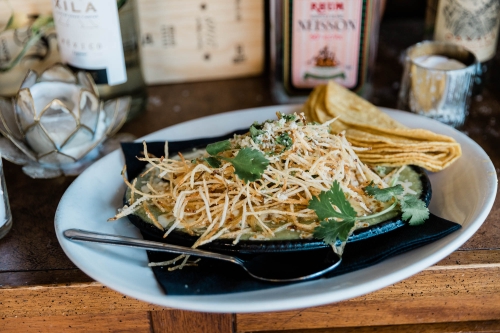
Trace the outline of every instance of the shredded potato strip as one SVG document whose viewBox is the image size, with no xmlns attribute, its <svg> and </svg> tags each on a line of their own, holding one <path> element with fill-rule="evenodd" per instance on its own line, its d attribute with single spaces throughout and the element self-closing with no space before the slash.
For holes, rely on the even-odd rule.
<svg viewBox="0 0 500 333">
<path fill-rule="evenodd" d="M 301 117 L 296 120 L 264 123 L 260 135 L 254 140 L 249 134 L 234 137 L 231 141 L 231 149 L 220 154 L 233 159 L 241 148 L 247 147 L 261 151 L 270 162 L 260 179 L 247 184 L 236 175 L 234 165 L 222 159 L 220 168 L 213 168 L 201 158 L 187 161 L 181 153 L 177 159 L 150 156 L 144 142 L 144 157 L 138 158 L 148 163 L 140 181 L 134 180 L 131 184 L 125 177 L 125 167 L 122 173 L 125 183 L 130 189 L 130 202 L 112 220 L 135 213 L 139 210 L 145 212 L 155 226 L 165 232 L 164 238 L 177 229 L 199 236 L 193 247 L 197 247 L 221 238 L 234 239 L 233 243 L 238 243 L 243 236 L 253 239 L 268 239 L 283 231 L 289 230 L 301 232 L 300 237 L 311 237 L 314 229 L 318 224 L 316 213 L 307 207 L 310 199 L 331 188 L 333 181 L 337 181 L 359 215 L 364 215 L 372 210 L 369 205 L 371 201 L 365 193 L 359 189 L 372 181 L 382 188 L 388 187 L 392 175 L 397 175 L 401 170 L 394 171 L 388 176 L 382 177 L 361 162 L 356 154 L 357 147 L 352 147 L 343 134 L 335 135 L 329 133 L 329 125 L 334 119 L 322 125 L 305 125 L 299 122 Z M 153 210 L 169 214 L 169 225 L 164 229 L 154 214 Z M 277 137 L 287 134 L 292 140 L 291 147 L 286 147 L 277 143 Z M 168 264 L 183 261 L 173 269 L 189 264 L 187 256 L 179 256 Z M 169 147 L 165 144 L 165 155 Z"/>
</svg>

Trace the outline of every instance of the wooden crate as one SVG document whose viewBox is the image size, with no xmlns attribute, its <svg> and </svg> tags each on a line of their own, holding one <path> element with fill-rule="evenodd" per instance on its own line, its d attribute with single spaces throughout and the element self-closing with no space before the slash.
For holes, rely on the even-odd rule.
<svg viewBox="0 0 500 333">
<path fill-rule="evenodd" d="M 143 73 L 147 83 L 152 84 L 215 79 L 256 75 L 262 72 L 264 64 L 264 0 L 212 0 L 208 1 L 192 0 L 142 0 L 137 2 L 139 19 L 141 52 Z"/>
</svg>

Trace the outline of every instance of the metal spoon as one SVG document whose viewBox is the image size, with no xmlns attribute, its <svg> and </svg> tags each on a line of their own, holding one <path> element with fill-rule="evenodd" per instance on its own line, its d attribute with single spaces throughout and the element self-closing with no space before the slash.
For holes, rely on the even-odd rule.
<svg viewBox="0 0 500 333">
<path fill-rule="evenodd" d="M 301 281 L 316 278 L 336 268 L 341 262 L 341 257 L 336 254 L 329 246 L 322 249 L 306 250 L 293 253 L 268 253 L 257 255 L 250 259 L 244 260 L 233 256 L 180 246 L 158 242 L 121 236 L 98 233 L 77 229 L 68 229 L 63 232 L 63 235 L 70 240 L 101 243 L 124 246 L 171 253 L 182 254 L 221 260 L 233 263 L 241 266 L 251 277 L 261 280 L 271 282 L 286 282 Z"/>
</svg>

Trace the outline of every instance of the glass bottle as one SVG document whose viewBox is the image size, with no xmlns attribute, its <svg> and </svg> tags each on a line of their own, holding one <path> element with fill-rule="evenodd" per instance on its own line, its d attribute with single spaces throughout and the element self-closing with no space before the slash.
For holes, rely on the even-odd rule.
<svg viewBox="0 0 500 333">
<path fill-rule="evenodd" d="M 374 62 L 377 47 L 380 16 L 380 0 L 344 0 L 326 1 L 304 0 L 271 0 L 270 4 L 271 18 L 271 66 L 273 73 L 273 90 L 278 101 L 283 102 L 304 101 L 315 85 L 324 84 L 330 80 L 334 80 L 364 97 L 368 97 L 370 93 L 370 77 Z"/>
<path fill-rule="evenodd" d="M 62 62 L 74 70 L 84 70 L 91 74 L 96 82 L 101 99 L 105 100 L 121 96 L 128 95 L 132 97 L 132 104 L 128 119 L 134 118 L 144 109 L 147 97 L 145 84 L 141 73 L 136 24 L 135 0 L 53 0 L 53 12 L 56 29 L 58 36 L 58 43 Z"/>
<path fill-rule="evenodd" d="M 475 80 L 476 82 L 476 92 L 480 92 L 484 84 L 488 77 L 488 70 L 492 63 L 492 60 L 495 55 L 500 23 L 500 0 L 440 0 L 437 8 L 436 17 L 436 21 L 434 29 L 434 39 L 438 41 L 445 41 L 454 43 L 466 47 L 474 53 L 481 64 Z"/>
</svg>

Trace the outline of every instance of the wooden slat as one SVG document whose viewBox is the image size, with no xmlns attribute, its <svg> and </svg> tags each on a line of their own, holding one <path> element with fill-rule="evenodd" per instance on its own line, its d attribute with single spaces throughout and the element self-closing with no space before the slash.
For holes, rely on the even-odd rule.
<svg viewBox="0 0 500 333">
<path fill-rule="evenodd" d="M 412 333 L 416 332 L 421 333 L 461 333 L 465 332 L 482 333 L 489 333 L 500 332 L 500 321 L 475 321 L 471 322 L 447 323 L 431 324 L 409 325 L 377 326 L 361 327 L 336 328 L 332 329 L 295 330 L 277 331 L 267 331 L 262 333 L 370 333 L 374 332 L 379 333 Z"/>
<path fill-rule="evenodd" d="M 52 270 L 9 272 L 0 272 L 0 288 L 6 288 L 27 286 L 44 285 L 64 284 L 87 283 L 91 283 L 94 281 L 80 270 L 74 267 L 74 269 Z"/>
<path fill-rule="evenodd" d="M 151 325 L 149 315 L 147 311 L 140 312 L 106 315 L 87 315 L 65 316 L 36 317 L 30 318 L 23 317 L 13 318 L 7 318 L 0 320 L 0 332 L 5 333 L 52 333 L 57 332 L 80 333 L 106 333 L 110 332 L 131 333 L 151 333 Z"/>
<path fill-rule="evenodd" d="M 366 326 L 370 327 L 384 325 L 404 325 L 412 323 L 419 324 L 436 323 L 453 321 L 458 322 L 484 320 L 494 320 L 500 317 L 500 297 L 496 296 L 487 297 L 475 296 L 459 296 L 455 297 L 438 297 L 434 299 L 403 301 L 349 301 L 336 304 L 297 311 L 281 312 L 273 314 L 238 314 L 236 318 L 238 333 L 247 332 L 285 331 L 295 329 L 334 328 Z"/>
<path fill-rule="evenodd" d="M 467 250 L 455 251 L 432 267 L 450 265 L 469 265 L 492 264 L 500 264 L 500 249 L 487 249 L 485 250 Z"/>
<path fill-rule="evenodd" d="M 163 309 L 163 307 L 146 303 L 123 295 L 108 288 L 99 283 L 87 283 L 68 285 L 54 285 L 35 287 L 23 287 L 4 289 L 0 289 L 0 318 L 24 317 L 47 316 L 66 316 L 100 314 L 106 314 L 126 312 L 154 311 Z"/>
<path fill-rule="evenodd" d="M 318 307 L 283 312 L 267 313 L 238 314 L 236 318 L 238 332 L 244 332 L 343 327 L 355 326 L 398 325 L 417 323 L 430 323 L 487 320 L 494 320 L 500 318 L 500 268 L 497 264 L 486 267 L 455 270 L 451 269 L 435 270 L 428 270 L 401 282 L 373 293 L 344 302 Z"/>
<path fill-rule="evenodd" d="M 205 333 L 209 332 L 226 333 L 230 333 L 234 332 L 233 327 L 233 315 L 229 314 L 214 314 L 175 310 L 169 310 L 165 311 L 157 311 L 151 312 L 151 316 L 152 328 L 154 333 Z"/>
</svg>

